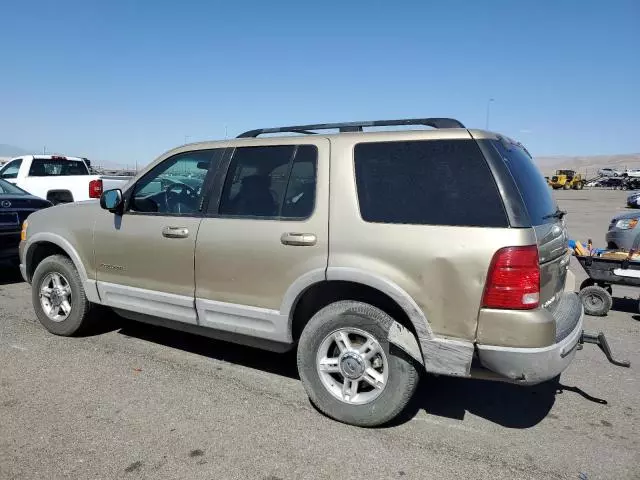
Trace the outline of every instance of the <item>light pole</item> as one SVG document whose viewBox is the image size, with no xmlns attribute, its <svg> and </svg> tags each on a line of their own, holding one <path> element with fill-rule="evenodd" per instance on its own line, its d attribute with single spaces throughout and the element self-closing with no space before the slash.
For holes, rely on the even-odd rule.
<svg viewBox="0 0 640 480">
<path fill-rule="evenodd" d="M 486 120 L 485 129 L 489 130 L 490 111 L 490 107 L 491 103 L 495 101 L 493 98 L 489 98 L 487 102 L 486 113 Z"/>
<path fill-rule="evenodd" d="M 188 140 L 190 137 L 190 135 L 185 135 L 184 138 L 184 144 L 187 144 Z"/>
</svg>

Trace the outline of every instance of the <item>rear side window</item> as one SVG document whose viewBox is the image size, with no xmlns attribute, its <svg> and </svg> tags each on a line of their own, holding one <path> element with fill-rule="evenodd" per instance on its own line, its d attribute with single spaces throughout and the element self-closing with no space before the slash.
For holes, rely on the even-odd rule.
<svg viewBox="0 0 640 480">
<path fill-rule="evenodd" d="M 557 205 L 547 184 L 544 177 L 526 151 L 520 146 L 513 144 L 505 144 L 497 139 L 490 142 L 501 156 L 513 178 L 525 204 L 532 225 L 535 226 L 558 221 L 554 218 L 549 216 L 557 210 Z M 553 176 L 551 180 L 556 181 L 558 176 Z"/>
<path fill-rule="evenodd" d="M 430 140 L 421 141 L 363 143 L 356 145 L 354 153 L 357 190 L 362 218 L 368 222 L 403 224 L 498 227 L 509 226 L 501 198 L 490 170 L 479 148 L 473 140 Z"/>
<path fill-rule="evenodd" d="M 40 177 L 61 176 L 89 175 L 89 171 L 86 165 L 83 161 L 55 159 L 33 159 L 29 172 L 29 176 Z"/>
</svg>

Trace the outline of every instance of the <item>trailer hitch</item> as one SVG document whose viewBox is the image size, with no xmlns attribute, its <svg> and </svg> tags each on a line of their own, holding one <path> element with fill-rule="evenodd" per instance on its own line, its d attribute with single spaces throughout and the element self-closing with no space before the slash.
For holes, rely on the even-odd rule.
<svg viewBox="0 0 640 480">
<path fill-rule="evenodd" d="M 578 349 L 579 350 L 583 348 L 583 344 L 588 343 L 597 345 L 602 351 L 610 363 L 615 364 L 613 365 L 629 368 L 630 366 L 630 362 L 626 360 L 615 360 L 612 355 L 611 350 L 605 336 L 603 332 L 599 332 L 598 334 L 590 333 L 583 331 L 579 340 Z"/>
</svg>

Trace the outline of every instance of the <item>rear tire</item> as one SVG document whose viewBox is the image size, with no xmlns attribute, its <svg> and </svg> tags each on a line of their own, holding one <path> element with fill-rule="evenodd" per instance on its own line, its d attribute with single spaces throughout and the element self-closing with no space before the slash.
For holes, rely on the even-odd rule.
<svg viewBox="0 0 640 480">
<path fill-rule="evenodd" d="M 605 316 L 612 307 L 612 297 L 610 293 L 600 286 L 592 285 L 584 288 L 580 291 L 579 295 L 583 304 L 585 313 L 592 316 Z"/>
<path fill-rule="evenodd" d="M 568 190 L 570 189 L 570 185 L 567 183 L 566 183 L 562 186 L 563 190 Z"/>
<path fill-rule="evenodd" d="M 32 301 L 36 315 L 43 326 L 51 333 L 62 336 L 71 336 L 88 326 L 88 319 L 92 304 L 87 300 L 80 277 L 73 263 L 68 257 L 61 255 L 54 255 L 44 259 L 35 270 L 32 280 Z"/>
<path fill-rule="evenodd" d="M 415 361 L 388 341 L 389 332 L 394 320 L 382 310 L 365 303 L 354 301 L 340 301 L 329 305 L 314 315 L 305 327 L 299 340 L 297 360 L 300 377 L 311 402 L 326 415 L 341 422 L 362 427 L 374 427 L 390 422 L 404 410 L 416 390 L 419 380 L 419 372 Z"/>
</svg>

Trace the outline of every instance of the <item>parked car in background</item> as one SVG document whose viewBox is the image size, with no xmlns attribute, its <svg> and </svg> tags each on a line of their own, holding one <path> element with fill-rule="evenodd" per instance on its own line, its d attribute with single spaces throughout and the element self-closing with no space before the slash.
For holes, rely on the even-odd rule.
<svg viewBox="0 0 640 480">
<path fill-rule="evenodd" d="M 636 191 L 627 196 L 627 206 L 631 208 L 640 208 L 640 191 Z"/>
<path fill-rule="evenodd" d="M 629 177 L 640 177 L 640 169 L 626 169 L 622 176 Z"/>
<path fill-rule="evenodd" d="M 187 144 L 163 154 L 124 188 L 105 191 L 100 201 L 58 206 L 30 218 L 21 247 L 21 272 L 32 286 L 34 311 L 44 327 L 57 335 L 72 335 L 91 321 L 92 304 L 103 304 L 126 318 L 277 351 L 297 349 L 298 373 L 313 404 L 334 419 L 360 426 L 376 426 L 390 421 L 401 412 L 415 392 L 421 372 L 471 378 L 490 378 L 528 385 L 552 379 L 568 367 L 583 341 L 583 309 L 574 291 L 564 218 L 533 159 L 521 144 L 499 134 L 467 128 L 454 119 L 434 118 L 278 127 L 250 131 L 233 140 Z M 423 125 L 433 129 L 363 132 L 365 127 Z M 293 132 L 304 135 L 261 136 Z"/>
<path fill-rule="evenodd" d="M 54 156 L 44 155 L 28 155 L 12 159 L 0 169 L 0 178 L 12 183 L 36 196 L 46 199 L 55 204 L 94 199 L 98 199 L 105 189 L 120 188 L 129 181 L 131 177 L 121 177 L 92 175 L 85 159 L 77 157 Z"/>
<path fill-rule="evenodd" d="M 21 226 L 28 216 L 34 212 L 52 206 L 51 202 L 38 197 L 36 197 L 4 180 L 0 179 L 0 260 L 10 260 L 17 264 L 19 259 L 18 250 L 20 239 Z"/>
<path fill-rule="evenodd" d="M 624 172 L 621 170 L 619 170 L 611 168 L 603 168 L 598 171 L 599 175 L 603 176 L 614 177 L 622 176 Z"/>
<path fill-rule="evenodd" d="M 628 250 L 633 249 L 637 250 L 640 245 L 640 213 L 635 212 L 616 215 L 611 221 L 605 237 L 608 249 L 623 249 Z"/>
</svg>

